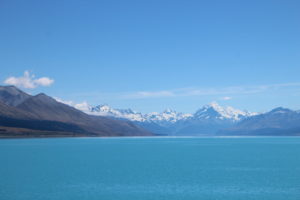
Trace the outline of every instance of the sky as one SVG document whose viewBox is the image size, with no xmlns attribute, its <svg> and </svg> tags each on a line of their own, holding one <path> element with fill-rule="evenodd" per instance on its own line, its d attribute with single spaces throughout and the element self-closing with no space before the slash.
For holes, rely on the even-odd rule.
<svg viewBox="0 0 300 200">
<path fill-rule="evenodd" d="M 116 108 L 130 108 L 143 112 L 161 111 L 168 108 L 183 112 L 194 112 L 205 104 L 215 101 L 222 105 L 258 112 L 267 111 L 275 107 L 281 106 L 300 110 L 300 1 L 296 0 L 209 0 L 184 0 L 180 1 L 154 0 L 117 0 L 68 0 L 35 1 L 29 0 L 0 0 L 0 85 L 16 85 L 32 95 L 42 92 L 62 100 L 80 103 L 85 101 L 92 105 L 108 104 Z"/>
</svg>

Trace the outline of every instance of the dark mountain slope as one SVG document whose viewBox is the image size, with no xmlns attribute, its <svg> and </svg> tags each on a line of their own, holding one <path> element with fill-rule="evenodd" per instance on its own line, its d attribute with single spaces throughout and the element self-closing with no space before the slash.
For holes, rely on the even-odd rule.
<svg viewBox="0 0 300 200">
<path fill-rule="evenodd" d="M 152 134 L 137 126 L 130 122 L 112 119 L 101 117 L 91 116 L 65 104 L 57 102 L 56 100 L 44 94 L 38 94 L 38 95 L 31 97 L 25 101 L 21 104 L 16 107 L 23 111 L 33 114 L 37 118 L 43 120 L 64 122 L 65 123 L 74 124 L 80 127 L 90 133 L 107 136 L 114 136 L 112 135 L 120 136 L 143 135 L 152 135 Z"/>
<path fill-rule="evenodd" d="M 0 116 L 13 118 L 20 119 L 26 119 L 26 118 L 30 119 L 34 119 L 36 117 L 30 113 L 27 112 L 16 108 L 12 106 L 10 106 L 0 101 Z"/>
<path fill-rule="evenodd" d="M 16 107 L 20 110 L 30 113 L 32 113 L 36 118 L 44 120 L 49 120 L 65 122 L 80 123 L 85 123 L 85 122 L 88 117 L 88 115 L 74 108 L 62 103 L 57 102 L 56 100 L 44 94 L 40 94 L 31 97 Z"/>
<path fill-rule="evenodd" d="M 54 99 L 44 94 L 40 94 L 35 96 L 27 95 L 27 94 L 14 87 L 9 86 L 5 87 L 1 87 L 0 98 L 0 136 L 5 137 L 14 135 L 21 136 L 43 136 L 47 135 L 56 136 L 103 136 L 137 136 L 152 135 L 151 133 L 137 126 L 130 122 L 111 119 L 104 117 L 91 116 L 69 106 L 58 102 Z"/>
<path fill-rule="evenodd" d="M 0 136 L 3 136 L 8 134 L 9 130 L 22 128 L 25 129 L 29 129 L 25 131 L 29 134 L 31 129 L 32 130 L 38 130 L 41 132 L 46 131 L 51 132 L 55 132 L 59 131 L 64 132 L 71 132 L 75 134 L 83 134 L 84 130 L 78 126 L 73 124 L 66 123 L 54 121 L 44 120 L 37 119 L 36 116 L 30 113 L 5 104 L 1 102 L 0 103 L 0 128 L 1 126 Z M 15 131 L 15 135 L 21 135 L 19 134 Z M 52 133 L 53 136 L 56 133 Z"/>
</svg>

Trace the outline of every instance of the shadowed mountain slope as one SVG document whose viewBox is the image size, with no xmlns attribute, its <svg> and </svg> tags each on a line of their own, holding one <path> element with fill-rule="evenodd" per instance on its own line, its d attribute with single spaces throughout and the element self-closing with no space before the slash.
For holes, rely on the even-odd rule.
<svg viewBox="0 0 300 200">
<path fill-rule="evenodd" d="M 29 95 L 22 99 L 19 94 L 4 97 L 5 101 L 0 102 L 0 126 L 13 128 L 22 128 L 45 131 L 56 131 L 79 134 L 83 136 L 137 136 L 152 135 L 151 133 L 137 126 L 130 122 L 112 119 L 104 117 L 91 116 L 69 106 L 58 102 L 54 99 L 44 94 L 39 94 L 35 96 Z M 14 101 L 14 97 L 18 99 L 18 104 Z M 12 87 L 11 86 L 6 88 L 10 91 Z M 2 91 L 3 90 L 7 87 L 2 87 Z M 3 92 L 2 94 L 7 94 L 7 92 Z M 9 105 L 17 105 L 14 107 Z M 14 88 L 17 92 L 18 89 Z"/>
</svg>

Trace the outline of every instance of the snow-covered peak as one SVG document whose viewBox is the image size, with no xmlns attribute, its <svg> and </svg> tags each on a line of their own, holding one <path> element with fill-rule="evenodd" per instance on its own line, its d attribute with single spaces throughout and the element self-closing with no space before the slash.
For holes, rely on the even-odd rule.
<svg viewBox="0 0 300 200">
<path fill-rule="evenodd" d="M 115 109 L 105 104 L 104 105 L 100 105 L 93 107 L 91 107 L 89 114 L 100 116 L 105 116 L 117 118 L 125 119 L 133 121 L 145 121 L 145 120 L 142 114 L 131 110 L 132 109 Z"/>
<path fill-rule="evenodd" d="M 258 113 L 251 113 L 247 111 L 242 111 L 228 106 L 224 107 L 220 106 L 218 103 L 214 102 L 204 106 L 200 109 L 194 114 L 183 113 L 177 112 L 171 109 L 167 109 L 160 113 L 158 112 L 152 112 L 147 114 L 143 114 L 139 112 L 136 112 L 130 109 L 117 109 L 113 108 L 106 104 L 99 105 L 94 107 L 85 102 L 79 104 L 75 104 L 72 102 L 67 102 L 57 99 L 57 101 L 67 104 L 76 108 L 86 113 L 91 115 L 111 117 L 113 118 L 124 119 L 132 121 L 145 122 L 153 122 L 159 124 L 171 124 L 180 121 L 192 119 L 195 120 L 229 120 L 234 122 L 239 121 L 243 119 L 257 114 Z M 280 109 L 277 109 L 277 111 L 284 112 Z"/>
<path fill-rule="evenodd" d="M 269 112 L 271 114 L 283 114 L 291 112 L 294 112 L 291 110 L 286 108 L 280 107 L 278 107 L 274 109 Z"/>
<path fill-rule="evenodd" d="M 209 104 L 204 106 L 195 113 L 194 116 L 195 119 L 199 119 L 203 120 L 203 119 L 207 120 L 210 119 L 227 120 L 238 121 L 246 117 L 248 117 L 253 115 L 256 113 L 251 113 L 247 111 L 243 111 L 230 107 L 231 106 L 223 107 L 221 106 L 215 102 L 213 102 Z"/>
<path fill-rule="evenodd" d="M 223 110 L 223 106 L 222 108 L 217 102 L 212 102 L 206 105 L 203 106 L 206 108 L 214 108 L 216 110 Z"/>
<path fill-rule="evenodd" d="M 115 109 L 106 104 L 102 105 L 100 105 L 93 107 L 85 105 L 83 111 L 87 113 L 92 115 L 103 116 L 125 119 L 132 121 L 146 122 L 165 123 L 174 123 L 180 120 L 183 120 L 193 116 L 191 115 L 193 114 L 187 114 L 179 113 L 171 109 L 167 109 L 160 113 L 156 112 L 152 112 L 147 114 L 143 114 L 138 112 L 136 112 L 130 109 Z M 88 112 L 87 110 L 88 107 Z"/>
<path fill-rule="evenodd" d="M 170 109 L 167 109 L 161 113 L 153 112 L 145 115 L 145 117 L 147 121 L 158 122 L 167 122 L 174 123 L 180 120 L 183 120 L 188 118 L 192 116 L 192 114 L 187 114 L 179 113 Z"/>
</svg>

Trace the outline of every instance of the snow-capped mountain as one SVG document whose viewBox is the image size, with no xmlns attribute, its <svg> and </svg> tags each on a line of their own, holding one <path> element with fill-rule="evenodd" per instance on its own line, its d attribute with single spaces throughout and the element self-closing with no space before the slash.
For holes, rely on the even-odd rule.
<svg viewBox="0 0 300 200">
<path fill-rule="evenodd" d="M 228 106 L 226 107 L 222 107 L 215 102 L 209 104 L 204 106 L 196 112 L 193 116 L 194 119 L 203 120 L 222 120 L 239 121 L 242 119 L 255 115 L 257 114 L 246 111 L 242 111 Z"/>
<path fill-rule="evenodd" d="M 91 115 L 104 116 L 116 118 L 125 119 L 132 121 L 144 122 L 148 122 L 163 123 L 161 122 L 175 123 L 179 121 L 183 121 L 191 119 L 194 120 L 222 120 L 239 121 L 244 118 L 256 115 L 256 113 L 252 113 L 247 111 L 243 111 L 230 107 L 223 107 L 219 105 L 215 102 L 209 104 L 204 106 L 198 110 L 193 114 L 177 112 L 171 109 L 167 109 L 161 113 L 157 112 L 153 112 L 145 114 L 128 109 L 115 109 L 106 104 L 100 105 L 94 107 L 86 104 L 83 106 L 77 106 L 75 107 Z"/>
<path fill-rule="evenodd" d="M 178 121 L 179 120 L 188 119 L 186 118 L 192 117 L 192 114 L 187 114 L 179 113 L 170 109 L 166 109 L 166 110 L 160 113 L 156 112 L 146 113 L 148 114 L 143 114 L 139 112 L 134 111 L 130 109 L 115 109 L 105 104 L 106 105 L 99 105 L 94 107 L 90 106 L 86 106 L 84 107 L 86 108 L 81 110 L 89 114 L 99 116 L 104 116 L 122 119 L 126 119 L 131 121 L 144 122 L 154 122 L 158 123 L 165 122 L 174 123 Z M 85 109 L 88 108 L 88 110 Z"/>
<path fill-rule="evenodd" d="M 146 120 L 143 114 L 134 111 L 130 109 L 114 109 L 109 106 L 105 104 L 106 105 L 99 105 L 94 107 L 90 107 L 89 112 L 87 113 L 94 115 L 100 116 L 104 116 L 116 118 L 125 119 L 132 121 L 138 121 L 142 122 Z"/>
<path fill-rule="evenodd" d="M 198 110 L 193 114 L 176 112 L 175 110 L 167 109 L 162 112 L 153 112 L 144 114 L 139 112 L 134 111 L 130 109 L 116 109 L 111 107 L 107 105 L 99 105 L 94 107 L 85 103 L 86 104 L 80 104 L 75 107 L 89 114 L 99 116 L 103 116 L 131 121 L 136 124 L 154 133 L 160 134 L 177 135 L 202 135 L 206 135 L 209 133 L 215 133 L 220 129 L 229 127 L 238 122 L 251 116 L 256 115 L 256 113 L 251 113 L 247 111 L 243 111 L 230 107 L 223 107 L 219 105 L 215 102 L 209 104 L 204 106 Z"/>
<path fill-rule="evenodd" d="M 145 119 L 148 121 L 155 122 L 164 122 L 175 123 L 180 120 L 185 120 L 193 116 L 191 115 L 193 114 L 186 114 L 178 112 L 175 111 L 170 109 L 167 109 L 161 113 L 156 112 L 152 112 L 145 115 Z"/>
<path fill-rule="evenodd" d="M 167 109 L 161 113 L 155 112 L 144 114 L 128 109 L 114 109 L 107 105 L 101 105 L 93 107 L 86 102 L 76 104 L 70 101 L 63 101 L 57 98 L 57 101 L 66 104 L 91 115 L 104 116 L 119 119 L 131 121 L 131 125 L 133 124 L 143 128 L 154 134 L 161 135 L 184 136 L 200 136 L 245 135 L 249 136 L 254 135 L 287 135 L 300 136 L 300 114 L 299 110 L 296 111 L 285 108 L 279 107 L 264 113 L 252 113 L 247 111 L 243 111 L 230 107 L 223 107 L 214 102 L 204 106 L 198 110 L 193 114 L 180 113 L 170 109 Z M 49 102 L 49 98 L 44 95 L 37 95 L 36 100 L 44 102 Z M 55 102 L 54 99 L 50 102 Z"/>
</svg>

